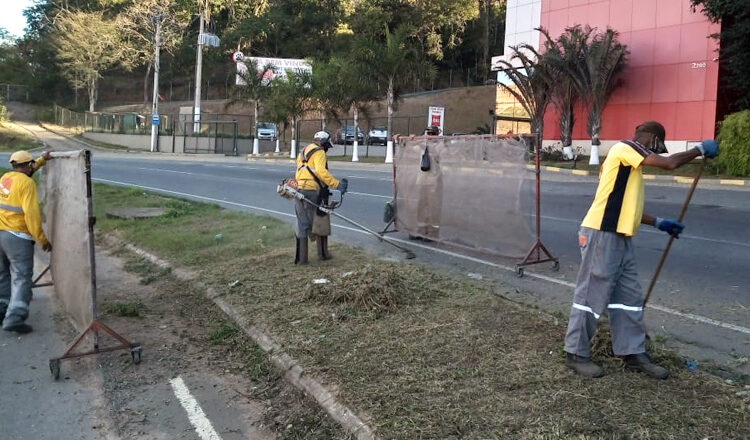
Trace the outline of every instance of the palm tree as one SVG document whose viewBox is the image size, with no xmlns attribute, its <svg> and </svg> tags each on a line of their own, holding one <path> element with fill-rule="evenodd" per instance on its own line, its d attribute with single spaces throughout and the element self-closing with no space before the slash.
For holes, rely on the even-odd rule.
<svg viewBox="0 0 750 440">
<path fill-rule="evenodd" d="M 498 84 L 515 97 L 529 116 L 532 131 L 541 141 L 543 133 L 544 114 L 551 99 L 551 85 L 553 81 L 550 70 L 545 63 L 539 62 L 542 58 L 532 46 L 528 45 L 510 47 L 512 54 L 509 61 L 500 60 L 499 64 L 511 83 L 498 82 Z"/>
<path fill-rule="evenodd" d="M 252 102 L 254 107 L 254 120 L 253 149 L 252 154 L 256 155 L 259 154 L 259 143 L 257 137 L 257 129 L 259 121 L 259 111 L 261 103 L 267 96 L 270 90 L 268 80 L 264 78 L 263 73 L 273 68 L 271 65 L 264 66 L 262 70 L 257 69 L 259 66 L 255 60 L 247 60 L 245 63 L 247 69 L 243 71 L 238 71 L 238 76 L 243 84 L 234 86 L 233 89 L 233 98 L 229 101 L 227 105 L 239 102 Z"/>
<path fill-rule="evenodd" d="M 559 114 L 560 133 L 564 156 L 568 159 L 573 159 L 572 144 L 572 132 L 575 121 L 575 106 L 579 98 L 579 94 L 569 73 L 574 69 L 589 43 L 591 28 L 585 29 L 580 26 L 575 26 L 569 28 L 554 41 L 544 28 L 538 28 L 545 38 L 543 61 L 549 66 L 551 74 L 556 80 L 553 86 L 551 99 Z"/>
<path fill-rule="evenodd" d="M 296 158 L 297 154 L 296 144 L 297 138 L 297 125 L 299 120 L 314 107 L 312 89 L 312 75 L 307 72 L 295 72 L 290 70 L 286 72 L 286 78 L 280 77 L 274 78 L 271 82 L 271 89 L 266 106 L 269 114 L 274 115 L 274 119 L 291 121 L 292 134 L 290 158 Z"/>
<path fill-rule="evenodd" d="M 618 32 L 609 28 L 605 32 L 596 34 L 588 45 L 584 46 L 578 61 L 569 70 L 569 77 L 573 82 L 577 91 L 588 107 L 587 129 L 591 142 L 591 153 L 590 164 L 599 164 L 599 157 L 598 148 L 600 144 L 600 135 L 602 124 L 602 113 L 607 102 L 616 88 L 624 83 L 618 76 L 626 66 L 628 54 L 627 47 L 617 40 Z M 593 32 L 588 25 L 583 32 Z"/>
<path fill-rule="evenodd" d="M 399 27 L 392 34 L 386 26 L 383 40 L 379 42 L 368 38 L 361 38 L 357 41 L 354 58 L 358 67 L 372 75 L 373 83 L 386 92 L 387 118 L 387 148 L 386 163 L 391 163 L 393 159 L 392 127 L 395 104 L 400 98 L 402 88 L 413 83 L 419 79 L 430 79 L 435 76 L 436 69 L 432 63 L 423 58 L 418 44 L 413 41 L 406 27 Z"/>
</svg>

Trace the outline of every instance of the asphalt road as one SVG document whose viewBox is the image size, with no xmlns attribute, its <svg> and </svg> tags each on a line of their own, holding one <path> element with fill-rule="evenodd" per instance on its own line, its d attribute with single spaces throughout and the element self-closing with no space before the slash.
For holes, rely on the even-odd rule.
<svg viewBox="0 0 750 440">
<path fill-rule="evenodd" d="M 650 329 L 668 336 L 677 347 L 700 360 L 718 360 L 748 372 L 750 353 L 750 233 L 750 191 L 700 186 L 695 195 L 685 220 L 686 232 L 674 245 L 654 293 L 647 317 Z M 93 177 L 99 182 L 134 186 L 203 201 L 218 203 L 228 208 L 271 215 L 290 222 L 293 218 L 293 205 L 275 193 L 276 184 L 293 173 L 293 164 L 286 162 L 248 162 L 238 158 L 168 157 L 94 152 Z M 518 280 L 510 270 L 515 260 L 471 255 L 421 242 L 409 242 L 401 233 L 393 236 L 417 248 L 419 260 L 453 271 L 479 273 L 486 277 L 497 278 L 532 294 L 529 299 L 555 309 L 568 310 L 572 294 L 572 288 L 579 261 L 576 232 L 592 198 L 596 185 L 595 179 L 575 176 L 568 177 L 545 173 L 542 188 L 542 220 L 543 242 L 561 262 L 561 272 L 552 272 L 547 264 L 529 268 L 526 278 Z M 332 174 L 350 179 L 350 191 L 338 212 L 376 230 L 382 229 L 383 204 L 392 194 L 391 172 L 388 167 L 350 164 L 331 161 Z M 645 226 L 634 240 L 639 261 L 642 286 L 646 287 L 667 240 L 666 234 Z M 685 185 L 661 186 L 649 184 L 646 191 L 646 212 L 663 217 L 676 217 L 688 189 Z M 341 226 L 334 231 L 334 240 L 366 247 L 386 257 L 400 258 L 401 254 L 337 220 L 333 222 Z M 70 141 L 48 133 L 39 133 L 51 145 L 64 148 L 74 146 Z"/>
</svg>

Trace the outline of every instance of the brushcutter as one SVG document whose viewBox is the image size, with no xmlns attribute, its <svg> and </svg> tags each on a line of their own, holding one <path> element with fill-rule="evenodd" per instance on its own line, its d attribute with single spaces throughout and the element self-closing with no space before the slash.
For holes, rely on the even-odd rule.
<svg viewBox="0 0 750 440">
<path fill-rule="evenodd" d="M 312 206 L 329 215 L 334 216 L 376 237 L 379 241 L 387 243 L 405 253 L 405 258 L 410 259 L 415 258 L 415 254 L 410 250 L 382 236 L 378 233 L 357 222 L 342 215 L 334 211 L 337 208 L 343 203 L 343 195 L 339 191 L 340 196 L 338 200 L 335 200 L 324 205 L 314 203 L 303 195 L 298 189 L 296 183 L 293 179 L 287 179 L 277 186 L 277 193 L 285 198 L 299 200 Z"/>
</svg>

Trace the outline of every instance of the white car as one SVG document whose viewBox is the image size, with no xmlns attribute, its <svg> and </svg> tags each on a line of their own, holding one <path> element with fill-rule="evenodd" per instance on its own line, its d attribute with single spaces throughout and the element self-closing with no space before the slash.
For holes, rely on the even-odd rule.
<svg viewBox="0 0 750 440">
<path fill-rule="evenodd" d="M 387 131 L 386 127 L 382 126 L 375 126 L 368 131 L 367 139 L 368 145 L 372 145 L 377 144 L 386 145 L 387 141 Z"/>
<path fill-rule="evenodd" d="M 276 125 L 272 123 L 268 123 L 260 122 L 257 127 L 257 138 L 260 140 L 268 140 L 275 141 L 277 138 L 277 129 Z"/>
</svg>

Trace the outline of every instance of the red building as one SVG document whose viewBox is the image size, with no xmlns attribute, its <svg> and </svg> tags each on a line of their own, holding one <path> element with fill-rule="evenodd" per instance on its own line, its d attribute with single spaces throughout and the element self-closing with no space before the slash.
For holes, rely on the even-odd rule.
<svg viewBox="0 0 750 440">
<path fill-rule="evenodd" d="M 630 54 L 627 68 L 623 76 L 625 84 L 613 94 L 603 114 L 602 141 L 602 154 L 615 141 L 632 136 L 635 126 L 642 121 L 654 119 L 660 122 L 666 127 L 668 146 L 671 151 L 683 151 L 690 142 L 715 137 L 717 117 L 718 61 L 718 41 L 709 36 L 720 31 L 720 25 L 711 23 L 700 11 L 692 12 L 689 0 L 508 0 L 508 20 L 514 19 L 516 26 L 509 25 L 506 30 L 506 51 L 503 57 L 509 54 L 508 46 L 526 41 L 538 47 L 542 44 L 539 34 L 530 30 L 539 25 L 548 30 L 553 38 L 563 33 L 566 27 L 580 24 L 603 29 L 609 27 L 619 32 L 619 41 L 628 47 Z M 586 114 L 581 108 L 577 113 L 573 136 L 575 146 L 587 147 L 590 143 L 586 131 Z M 544 136 L 548 143 L 559 139 L 557 116 L 552 109 L 546 114 Z"/>
</svg>

